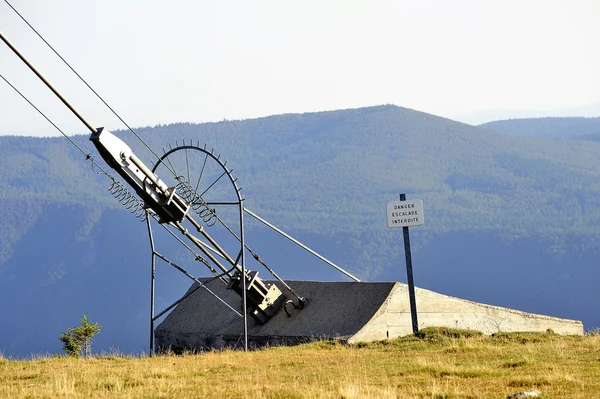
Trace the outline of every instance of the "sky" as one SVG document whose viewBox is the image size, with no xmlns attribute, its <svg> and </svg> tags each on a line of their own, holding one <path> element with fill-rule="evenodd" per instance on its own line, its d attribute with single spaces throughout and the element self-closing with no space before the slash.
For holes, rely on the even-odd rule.
<svg viewBox="0 0 600 399">
<path fill-rule="evenodd" d="M 130 126 L 137 127 L 180 122 L 207 122 L 262 117 L 276 114 L 313 112 L 387 104 L 393 104 L 473 124 L 512 117 L 567 116 L 600 116 L 600 52 L 596 49 L 600 34 L 600 0 L 419 0 L 339 0 L 268 1 L 140 0 L 8 0 Z M 5 0 L 0 0 L 0 30 L 40 71 L 92 125 L 115 129 L 125 128 L 8 6 Z M 67 134 L 89 133 L 83 124 L 38 80 L 4 43 L 0 41 L 0 74 L 10 81 Z M 60 133 L 0 79 L 0 134 L 52 136 Z"/>
</svg>

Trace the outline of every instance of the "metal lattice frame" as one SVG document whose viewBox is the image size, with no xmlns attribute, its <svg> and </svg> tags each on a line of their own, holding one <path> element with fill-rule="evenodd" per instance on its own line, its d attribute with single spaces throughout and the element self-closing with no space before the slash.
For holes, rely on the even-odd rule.
<svg viewBox="0 0 600 399">
<path fill-rule="evenodd" d="M 221 161 L 220 155 L 215 155 L 213 150 L 207 150 L 206 146 L 202 147 L 198 145 L 188 144 L 183 141 L 182 145 L 177 145 L 165 152 L 152 169 L 153 173 L 163 165 L 170 170 L 176 170 L 171 158 L 176 155 L 181 154 L 185 155 L 185 169 L 183 174 L 173 176 L 181 188 L 192 187 L 191 193 L 196 194 L 191 200 L 192 206 L 189 211 L 196 210 L 200 216 L 203 211 L 205 216 L 201 217 L 207 226 L 211 226 L 218 222 L 222 224 L 239 242 L 239 251 L 235 262 L 241 265 L 243 277 L 246 272 L 244 222 L 244 199 L 241 195 L 241 188 L 237 187 L 236 179 L 232 174 L 232 169 L 228 169 L 225 162 Z M 244 319 L 244 349 L 248 351 L 248 332 L 246 286 L 246 279 L 242 277 L 242 311 L 241 315 L 204 285 L 200 280 L 189 273 L 183 268 L 170 260 L 156 250 L 151 220 L 155 218 L 146 210 L 147 227 L 151 250 L 151 288 L 150 321 L 150 355 L 154 354 L 154 322 L 188 297 L 196 290 L 202 288 L 207 290 L 233 311 Z M 156 261 L 157 257 L 199 284 L 195 290 L 189 292 L 157 314 L 155 316 L 155 295 Z M 205 201 L 201 198 L 226 175 L 235 193 L 235 198 L 231 201 Z M 239 237 L 214 211 L 214 216 L 209 210 L 215 206 L 227 206 L 237 208 L 239 227 Z M 217 178 L 201 193 L 197 192 L 208 161 L 214 162 L 221 171 Z M 204 159 L 196 186 L 192 186 L 190 159 L 190 155 L 192 151 L 201 153 Z M 226 272 L 218 274 L 206 259 L 185 243 L 164 224 L 162 226 L 177 240 L 187 248 L 195 256 L 195 260 L 204 263 L 215 275 L 215 279 L 222 279 Z"/>
</svg>

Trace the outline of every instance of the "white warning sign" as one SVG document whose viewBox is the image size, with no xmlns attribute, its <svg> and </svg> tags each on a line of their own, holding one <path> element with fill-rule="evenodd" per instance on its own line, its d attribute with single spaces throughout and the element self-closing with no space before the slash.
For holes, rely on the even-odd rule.
<svg viewBox="0 0 600 399">
<path fill-rule="evenodd" d="M 423 201 L 419 199 L 419 200 L 392 201 L 387 203 L 387 222 L 389 228 L 408 227 L 422 225 L 424 224 Z"/>
</svg>

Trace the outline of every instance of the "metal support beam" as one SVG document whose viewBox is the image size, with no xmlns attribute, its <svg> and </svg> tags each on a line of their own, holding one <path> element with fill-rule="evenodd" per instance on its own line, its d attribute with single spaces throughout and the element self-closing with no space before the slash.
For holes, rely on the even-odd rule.
<svg viewBox="0 0 600 399">
<path fill-rule="evenodd" d="M 50 83 L 25 57 L 0 31 L 0 37 L 13 52 L 19 57 L 40 80 L 60 99 L 63 103 L 92 133 L 96 133 L 97 129 L 93 126 L 62 96 Z"/>
<path fill-rule="evenodd" d="M 413 274 L 412 259 L 410 243 L 409 227 L 403 226 L 403 233 L 406 264 L 407 274 L 407 278 L 409 294 L 409 299 L 411 312 L 412 328 L 414 334 L 418 334 L 418 324 L 415 289 Z M 406 194 L 400 194 L 399 197 L 400 201 L 406 201 Z"/>
<path fill-rule="evenodd" d="M 155 319 L 154 315 L 155 309 L 155 249 L 153 235 L 151 227 L 150 216 L 148 210 L 145 210 L 146 214 L 146 218 L 148 233 L 152 255 L 151 258 L 151 290 L 150 313 L 150 332 L 149 355 L 151 358 L 154 354 L 154 323 Z"/>
<path fill-rule="evenodd" d="M 286 238 L 318 258 L 324 262 L 328 264 L 345 275 L 357 282 L 361 282 L 358 278 L 343 269 L 324 257 L 302 243 L 281 230 L 273 225 L 267 221 L 246 208 L 242 209 L 250 215 L 259 221 L 280 234 Z"/>
<path fill-rule="evenodd" d="M 245 248 L 244 219 L 243 214 L 245 209 L 241 198 L 238 190 L 239 206 L 240 234 L 241 252 L 242 279 L 243 295 L 242 294 L 243 302 L 244 330 L 244 349 L 247 353 L 248 349 L 248 327 L 247 318 L 248 314 L 247 309 L 247 281 L 246 277 L 245 256 Z"/>
</svg>

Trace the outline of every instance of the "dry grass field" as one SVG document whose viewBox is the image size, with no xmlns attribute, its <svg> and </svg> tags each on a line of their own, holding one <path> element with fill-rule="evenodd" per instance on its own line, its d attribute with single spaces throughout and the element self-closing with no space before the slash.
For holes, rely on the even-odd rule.
<svg viewBox="0 0 600 399">
<path fill-rule="evenodd" d="M 136 357 L 103 354 L 86 360 L 57 356 L 20 360 L 0 358 L 0 398 L 118 397 L 127 398 L 504 398 L 517 392 L 535 390 L 540 392 L 540 398 L 600 398 L 600 335 L 560 336 L 550 333 L 502 333 L 490 338 L 466 330 L 424 329 L 418 336 L 366 344 L 344 345 L 334 341 L 325 341 L 291 347 L 278 347 L 248 352 L 228 350 L 195 354 Z"/>
</svg>

